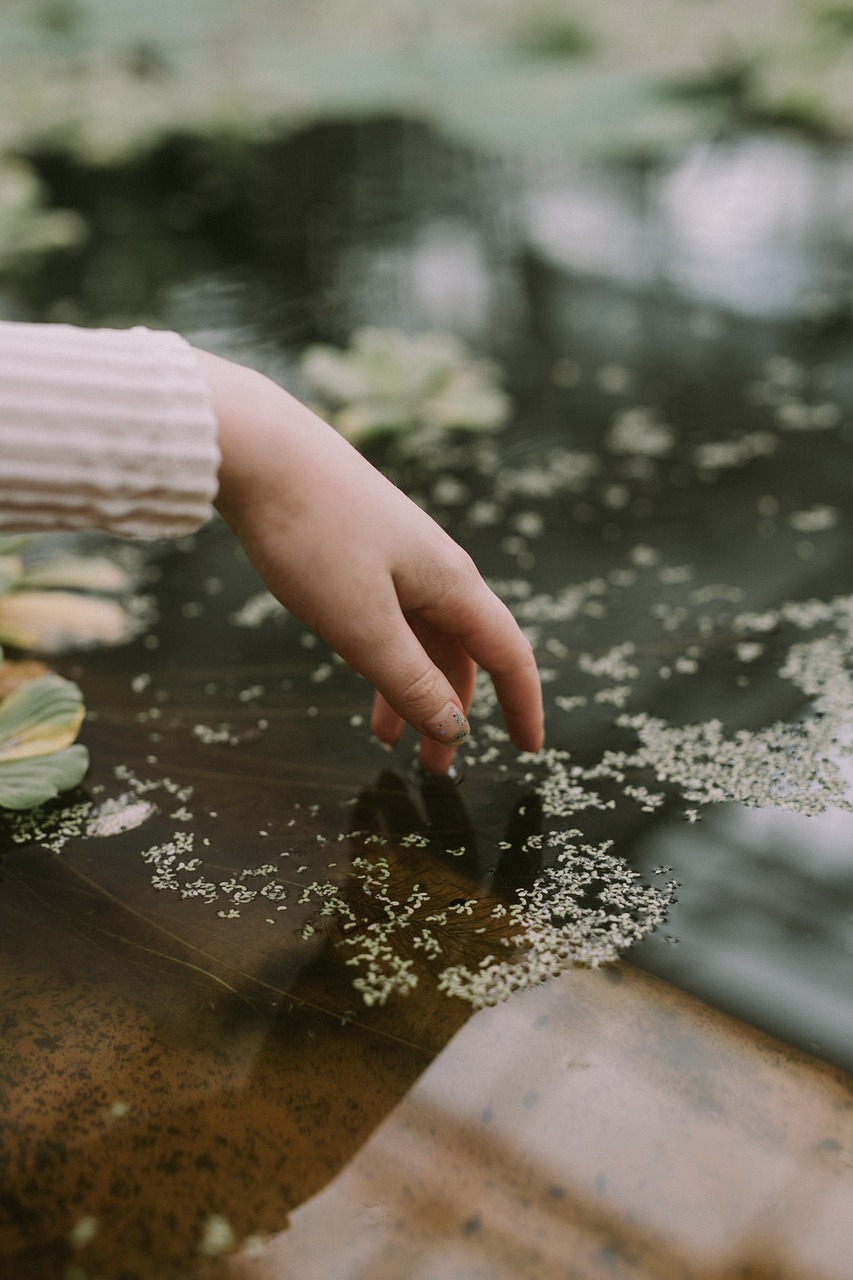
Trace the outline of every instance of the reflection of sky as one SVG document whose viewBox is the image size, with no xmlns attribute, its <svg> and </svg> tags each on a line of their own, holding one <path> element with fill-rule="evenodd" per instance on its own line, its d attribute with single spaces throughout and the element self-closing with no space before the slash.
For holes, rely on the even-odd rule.
<svg viewBox="0 0 853 1280">
<path fill-rule="evenodd" d="M 433 218 L 413 229 L 411 237 L 394 244 L 358 245 L 345 254 L 338 285 L 345 297 L 374 323 L 380 314 L 385 324 L 409 327 L 413 304 L 419 315 L 419 327 L 449 330 L 468 336 L 479 335 L 493 307 L 496 270 L 486 259 L 483 242 L 472 225 L 460 219 Z"/>
<path fill-rule="evenodd" d="M 853 1006 L 850 1001 L 850 983 L 853 972 L 853 815 L 835 809 L 813 818 L 783 810 L 732 805 L 704 810 L 701 822 L 691 827 L 682 822 L 664 824 L 647 836 L 636 851 L 637 862 L 644 867 L 663 863 L 671 868 L 682 886 L 666 932 L 679 939 L 674 947 L 658 935 L 633 954 L 641 964 L 664 976 L 689 970 L 691 989 L 747 1019 L 838 1061 L 853 1059 Z"/>
<path fill-rule="evenodd" d="M 779 136 L 695 144 L 661 168 L 593 165 L 579 160 L 532 162 L 523 175 L 517 222 L 512 229 L 516 252 L 529 248 L 559 269 L 636 290 L 667 290 L 691 304 L 718 306 L 742 316 L 777 319 L 846 305 L 851 286 L 845 259 L 853 231 L 849 211 L 853 197 L 853 152 L 848 148 L 828 152 Z M 472 338 L 483 332 L 497 312 L 510 306 L 512 291 L 501 277 L 507 266 L 506 202 L 501 213 L 488 228 L 454 212 L 431 216 L 425 208 L 407 225 L 397 226 L 394 236 L 360 239 L 347 248 L 337 284 L 351 305 L 384 315 L 386 323 L 451 328 Z"/>
<path fill-rule="evenodd" d="M 718 144 L 702 143 L 691 148 L 659 174 L 646 174 L 569 165 L 533 190 L 526 200 L 528 229 L 533 245 L 556 265 L 635 287 L 665 286 L 694 302 L 718 305 L 748 316 L 784 316 L 844 293 L 844 282 L 824 242 L 828 228 L 846 230 L 853 171 L 849 150 L 830 155 L 795 141 L 758 137 Z"/>
</svg>

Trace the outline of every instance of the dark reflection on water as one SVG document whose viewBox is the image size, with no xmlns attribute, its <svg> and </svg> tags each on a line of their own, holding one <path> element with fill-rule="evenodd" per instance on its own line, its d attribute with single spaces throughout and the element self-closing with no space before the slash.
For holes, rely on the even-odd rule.
<svg viewBox="0 0 853 1280">
<path fill-rule="evenodd" d="M 535 773 L 483 742 L 462 755 L 460 785 L 424 780 L 413 769 L 408 738 L 391 758 L 368 740 L 369 691 L 288 618 L 235 626 L 234 615 L 261 587 L 225 529 L 216 522 L 183 546 L 157 548 L 153 585 L 160 618 L 131 646 L 65 660 L 94 714 L 84 733 L 95 763 L 86 791 L 96 801 L 131 789 L 117 764 L 139 779 L 156 808 L 138 827 L 104 839 L 72 834 L 57 854 L 7 840 L 0 855 L 4 1041 L 0 1252 L 14 1260 L 15 1277 L 43 1277 L 85 1260 L 86 1275 L 182 1275 L 215 1220 L 226 1219 L 237 1238 L 284 1228 L 288 1215 L 334 1177 L 468 1018 L 469 1007 L 435 989 L 439 964 L 396 939 L 421 982 L 407 997 L 365 1006 L 353 983 L 344 918 L 319 916 L 313 882 L 331 886 L 364 920 L 379 909 L 352 869 L 381 835 L 392 891 L 399 899 L 417 882 L 445 910 L 479 900 L 445 936 L 443 962 L 476 962 L 494 944 L 488 910 L 528 887 L 549 855 L 528 838 L 556 825 L 606 840 L 648 878 L 664 863 L 681 882 L 680 902 L 632 960 L 710 1002 L 849 1070 L 852 1067 L 850 815 L 703 807 L 698 826 L 670 788 L 665 805 L 649 812 L 602 781 L 616 807 L 545 816 Z M 709 252 L 688 214 L 704 189 L 688 156 L 679 172 L 614 171 L 529 163 L 523 171 L 454 150 L 421 126 L 389 120 L 320 128 L 252 151 L 181 139 L 125 169 L 83 171 L 58 157 L 42 158 L 58 203 L 79 205 L 93 234 L 83 248 L 9 282 L 10 308 L 29 317 L 175 325 L 199 342 L 294 380 L 297 349 L 314 339 L 345 341 L 354 325 L 379 323 L 463 333 L 499 358 L 516 399 L 517 417 L 496 446 L 456 442 L 436 461 L 405 448 L 377 449 L 376 459 L 472 551 L 489 576 L 555 596 L 569 583 L 600 585 L 583 606 L 538 624 L 552 744 L 585 768 L 610 748 L 631 750 L 617 709 L 578 658 L 633 645 L 628 706 L 679 724 L 719 717 L 729 730 L 755 729 L 806 711 L 804 695 L 776 674 L 789 645 L 806 637 L 784 623 L 750 661 L 736 660 L 737 614 L 850 591 L 851 327 L 845 316 L 845 236 L 799 202 L 799 228 L 769 265 L 760 255 L 760 192 L 743 196 L 744 160 L 755 140 L 706 159 L 718 184 L 728 155 L 744 204 L 756 209 L 751 242 L 744 232 L 728 252 L 722 213 Z M 192 831 L 198 876 L 220 886 L 215 902 L 153 887 L 150 851 Z M 617 413 L 641 405 L 677 430 L 675 444 L 663 453 L 606 447 Z M 793 154 L 774 143 L 779 182 L 828 173 L 839 187 L 850 157 Z M 550 494 L 512 485 L 534 471 L 553 477 L 555 448 L 578 452 L 577 479 Z M 612 258 L 634 263 L 653 230 L 657 267 L 600 277 L 603 226 Z M 799 406 L 839 406 L 839 417 L 818 431 L 779 427 Z M 702 445 L 748 441 L 734 461 L 697 465 Z M 287 911 L 275 897 L 236 898 L 223 884 L 286 886 Z M 503 484 L 494 522 L 474 516 Z"/>
</svg>

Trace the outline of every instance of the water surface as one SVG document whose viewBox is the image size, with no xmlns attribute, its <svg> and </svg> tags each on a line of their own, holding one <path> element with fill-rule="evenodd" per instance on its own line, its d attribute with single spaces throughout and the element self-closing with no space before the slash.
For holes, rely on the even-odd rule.
<svg viewBox="0 0 853 1280">
<path fill-rule="evenodd" d="M 123 169 L 89 170 L 41 157 L 59 204 L 80 206 L 93 231 L 85 247 L 8 281 L 8 314 L 106 324 L 143 320 L 179 328 L 199 344 L 252 362 L 300 389 L 297 354 L 311 340 L 345 342 L 357 324 L 451 329 L 500 362 L 517 410 L 498 437 L 376 444 L 373 458 L 462 540 L 534 634 L 545 685 L 551 758 L 519 762 L 483 694 L 458 784 L 418 776 L 409 737 L 390 756 L 369 740 L 369 691 L 292 618 L 245 612 L 263 588 L 221 523 L 148 555 L 157 618 L 131 645 L 62 659 L 85 691 L 93 766 L 79 805 L 115 802 L 140 822 L 114 834 L 86 833 L 93 809 L 5 837 L 0 859 L 4 1042 L 1 1249 L 15 1277 L 191 1276 L 234 1242 L 285 1233 L 263 1253 L 242 1252 L 233 1275 L 564 1275 L 567 1256 L 585 1276 L 836 1275 L 850 1231 L 841 1207 L 849 1186 L 851 815 L 834 804 L 817 818 L 833 769 L 828 756 L 804 782 L 795 736 L 781 737 L 770 774 L 744 786 L 762 746 L 752 738 L 723 778 L 739 803 L 684 799 L 690 786 L 635 761 L 620 780 L 608 752 L 636 753 L 641 712 L 675 727 L 721 721 L 725 738 L 814 720 L 816 694 L 779 672 L 795 647 L 834 636 L 846 672 L 850 594 L 851 365 L 847 231 L 813 192 L 850 183 L 850 156 L 755 139 L 692 152 L 666 167 L 593 168 L 556 160 L 520 165 L 467 154 L 413 123 L 332 124 L 247 152 L 182 139 Z M 575 971 L 484 1013 L 438 987 L 448 967 L 474 968 L 501 943 L 501 916 L 556 858 L 548 837 L 565 832 L 624 861 L 643 887 L 680 886 L 664 922 L 613 971 Z M 351 939 L 382 938 L 381 972 L 418 978 L 410 991 L 372 1004 L 368 950 Z M 765 191 L 770 180 L 800 194 L 782 220 Z M 848 685 L 840 674 L 830 717 L 842 738 Z M 438 950 L 414 942 L 429 915 Z M 766 187 L 748 185 L 756 155 Z"/>
</svg>

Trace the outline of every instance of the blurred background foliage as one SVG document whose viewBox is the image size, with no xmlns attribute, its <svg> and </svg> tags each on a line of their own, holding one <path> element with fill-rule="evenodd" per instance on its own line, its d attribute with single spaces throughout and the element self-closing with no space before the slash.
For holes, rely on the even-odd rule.
<svg viewBox="0 0 853 1280">
<path fill-rule="evenodd" d="M 68 245 L 86 236 L 85 221 L 67 209 L 52 207 L 33 157 L 46 152 L 68 154 L 95 167 L 127 159 L 177 131 L 235 142 L 273 137 L 321 119 L 390 113 L 418 119 L 487 151 L 569 149 L 598 155 L 643 156 L 692 140 L 758 124 L 790 127 L 831 138 L 853 135 L 853 5 L 810 0 L 634 0 L 363 0 L 243 0 L 239 5 L 220 0 L 148 0 L 143 6 L 122 0 L 0 0 L 0 264 L 43 249 Z"/>
</svg>

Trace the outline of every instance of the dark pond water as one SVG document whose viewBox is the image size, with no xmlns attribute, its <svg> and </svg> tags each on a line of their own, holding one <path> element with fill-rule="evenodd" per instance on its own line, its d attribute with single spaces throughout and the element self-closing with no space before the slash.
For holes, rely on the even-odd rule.
<svg viewBox="0 0 853 1280">
<path fill-rule="evenodd" d="M 19 1277 L 187 1274 L 190 1239 L 216 1254 L 220 1215 L 236 1238 L 272 1232 L 336 1174 L 468 1019 L 471 1006 L 436 989 L 437 975 L 453 964 L 471 969 L 500 942 L 499 914 L 554 861 L 554 832 L 622 858 L 644 887 L 680 883 L 664 922 L 628 953 L 631 964 L 847 1072 L 852 1066 L 853 816 L 833 802 L 846 793 L 849 767 L 842 749 L 853 711 L 850 562 L 853 431 L 849 234 L 840 215 L 853 170 L 850 156 L 755 138 L 694 151 L 668 165 L 597 168 L 557 160 L 500 161 L 463 152 L 413 122 L 328 124 L 258 149 L 181 138 L 125 169 L 86 170 L 54 155 L 40 158 L 57 203 L 81 209 L 92 231 L 84 247 L 7 279 L 7 315 L 111 324 L 150 321 L 265 369 L 302 393 L 297 355 L 310 341 L 346 342 L 357 325 L 451 329 L 500 362 L 517 411 L 499 436 L 376 444 L 373 457 L 465 544 L 533 632 L 544 674 L 550 757 L 520 763 L 502 742 L 485 695 L 457 784 L 417 776 L 408 739 L 389 756 L 368 738 L 369 691 L 291 618 L 245 614 L 262 587 L 224 527 L 215 522 L 189 542 L 152 549 L 144 590 L 156 598 L 157 619 L 130 645 L 61 660 L 85 691 L 93 766 L 82 801 L 120 800 L 135 824 L 105 839 L 65 810 L 41 834 L 9 829 L 0 856 L 0 914 L 3 932 L 7 1181 L 0 1240 Z M 372 921 L 388 946 L 386 974 L 402 959 L 420 982 L 384 1004 L 364 1004 L 349 922 L 362 939 Z M 389 921 L 388 903 L 432 914 L 441 943 L 435 953 Z M 663 730 L 718 722 L 701 745 Z M 384 888 L 363 871 L 381 849 Z"/>
</svg>

